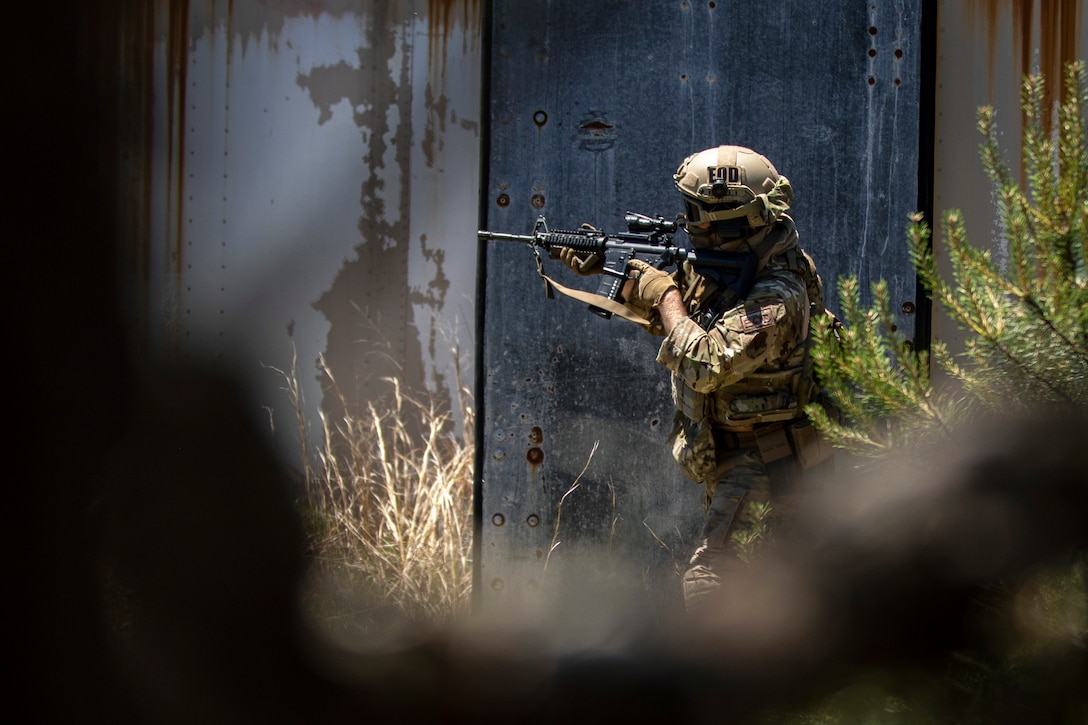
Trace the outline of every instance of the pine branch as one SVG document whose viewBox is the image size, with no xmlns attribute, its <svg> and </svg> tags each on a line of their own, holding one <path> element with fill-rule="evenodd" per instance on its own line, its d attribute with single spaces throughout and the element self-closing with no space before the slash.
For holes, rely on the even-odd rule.
<svg viewBox="0 0 1088 725">
<path fill-rule="evenodd" d="M 814 404 L 809 413 L 816 425 L 836 445 L 869 456 L 879 456 L 910 441 L 949 432 L 953 422 L 968 419 L 979 405 L 1005 412 L 1046 402 L 1074 406 L 1088 404 L 1088 95 L 1086 63 L 1082 60 L 1069 66 L 1064 78 L 1068 90 L 1058 110 L 1056 131 L 1049 122 L 1052 110 L 1043 104 L 1045 85 L 1040 76 L 1026 78 L 1021 97 L 1025 120 L 1021 149 L 1028 188 L 1022 189 L 1001 154 L 993 108 L 979 109 L 980 158 L 995 191 L 996 221 L 1008 249 L 1007 265 L 997 264 L 990 253 L 970 245 L 959 211 L 949 209 L 942 217 L 941 230 L 952 279 L 943 279 L 933 254 L 930 227 L 916 214 L 908 228 L 909 253 L 927 294 L 967 333 L 962 365 L 939 340 L 932 345 L 932 358 L 911 351 L 896 330 L 886 284 L 882 280 L 871 286 L 872 307 L 862 306 L 856 278 L 839 279 L 839 294 L 845 328 L 834 334 L 823 324 L 814 324 L 813 359 L 823 394 L 843 413 L 839 420 Z M 935 395 L 929 376 L 930 359 L 962 384 L 962 393 Z"/>
</svg>

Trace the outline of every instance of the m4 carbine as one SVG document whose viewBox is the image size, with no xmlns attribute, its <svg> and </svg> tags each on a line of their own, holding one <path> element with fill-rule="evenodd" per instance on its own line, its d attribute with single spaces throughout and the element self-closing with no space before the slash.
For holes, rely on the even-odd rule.
<svg viewBox="0 0 1088 725">
<path fill-rule="evenodd" d="M 542 271 L 541 249 L 547 250 L 549 258 L 557 259 L 561 248 L 570 248 L 582 255 L 596 254 L 604 260 L 601 284 L 595 295 L 609 302 L 588 305 L 591 311 L 608 319 L 622 302 L 621 293 L 628 276 L 628 262 L 637 258 L 660 270 L 689 262 L 696 272 L 713 279 L 721 286 L 729 289 L 739 298 L 746 296 L 754 281 L 758 260 L 752 252 L 731 252 L 713 249 L 699 249 L 678 246 L 672 241 L 679 225 L 662 217 L 652 217 L 628 211 L 624 217 L 628 228 L 626 233 L 609 234 L 587 226 L 574 230 L 549 230 L 544 216 L 539 216 L 530 235 L 521 235 L 479 230 L 478 237 L 483 240 L 524 242 L 529 244 Z M 567 294 L 571 292 L 544 276 L 547 282 Z"/>
</svg>

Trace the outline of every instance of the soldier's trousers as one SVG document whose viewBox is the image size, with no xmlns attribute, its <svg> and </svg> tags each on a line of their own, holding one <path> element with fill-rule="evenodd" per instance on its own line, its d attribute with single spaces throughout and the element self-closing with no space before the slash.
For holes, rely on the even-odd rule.
<svg viewBox="0 0 1088 725">
<path fill-rule="evenodd" d="M 745 564 L 741 556 L 743 550 L 743 536 L 752 534 L 752 527 L 758 523 L 753 516 L 752 503 L 768 503 L 771 499 L 771 486 L 767 468 L 755 451 L 737 451 L 728 462 L 720 466 L 712 481 L 708 481 L 705 500 L 706 516 L 700 539 L 683 577 L 683 590 L 685 605 L 690 613 L 709 606 L 730 572 Z"/>
</svg>

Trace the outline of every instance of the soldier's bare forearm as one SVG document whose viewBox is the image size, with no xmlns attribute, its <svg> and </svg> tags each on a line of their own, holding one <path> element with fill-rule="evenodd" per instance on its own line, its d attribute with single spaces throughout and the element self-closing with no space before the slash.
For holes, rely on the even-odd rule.
<svg viewBox="0 0 1088 725">
<path fill-rule="evenodd" d="M 661 319 L 665 334 L 669 334 L 677 324 L 688 316 L 688 312 L 684 304 L 679 291 L 675 289 L 671 289 L 664 296 L 658 306 L 658 311 Z"/>
</svg>

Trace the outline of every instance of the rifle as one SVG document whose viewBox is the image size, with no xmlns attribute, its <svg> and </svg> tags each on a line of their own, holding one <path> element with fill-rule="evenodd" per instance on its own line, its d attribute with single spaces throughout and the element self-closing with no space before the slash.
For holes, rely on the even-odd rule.
<svg viewBox="0 0 1088 725">
<path fill-rule="evenodd" d="M 574 298 L 586 299 L 585 293 L 566 289 L 544 275 L 540 249 L 547 250 L 549 258 L 556 259 L 561 248 L 570 248 L 582 254 L 596 254 L 604 259 L 602 280 L 594 298 L 590 298 L 589 310 L 607 319 L 616 313 L 631 319 L 622 307 L 621 290 L 628 279 L 627 266 L 632 259 L 640 259 L 661 270 L 688 261 L 698 273 L 711 278 L 724 288 L 728 288 L 739 298 L 746 296 L 754 281 L 758 260 L 753 252 L 732 252 L 681 247 L 672 242 L 678 227 L 677 222 L 627 211 L 624 217 L 629 231 L 612 235 L 589 227 L 572 230 L 549 230 L 544 216 L 539 216 L 530 235 L 521 235 L 479 230 L 478 237 L 483 240 L 524 242 L 529 244 L 536 258 L 538 270 L 548 286 L 549 297 L 552 285 Z"/>
</svg>

